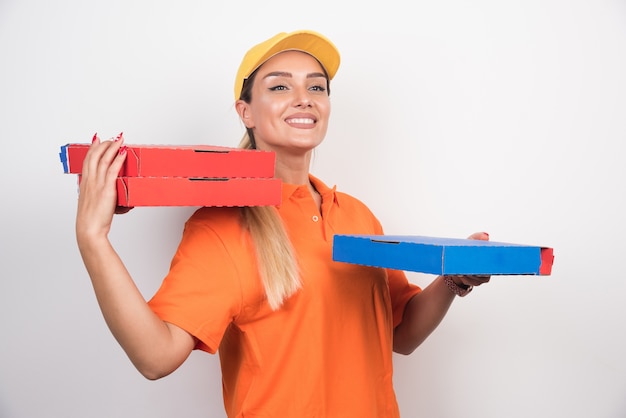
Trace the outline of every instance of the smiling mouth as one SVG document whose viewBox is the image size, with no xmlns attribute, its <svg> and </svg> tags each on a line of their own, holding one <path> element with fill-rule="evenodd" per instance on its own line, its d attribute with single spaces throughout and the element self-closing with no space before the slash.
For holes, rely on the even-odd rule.
<svg viewBox="0 0 626 418">
<path fill-rule="evenodd" d="M 310 118 L 290 118 L 292 119 L 288 119 L 286 122 L 290 124 L 311 124 L 315 123 L 315 120 Z"/>
</svg>

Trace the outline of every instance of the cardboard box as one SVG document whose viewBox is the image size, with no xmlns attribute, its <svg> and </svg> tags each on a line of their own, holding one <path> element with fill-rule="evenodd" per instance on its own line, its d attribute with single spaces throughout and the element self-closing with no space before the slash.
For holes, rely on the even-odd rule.
<svg viewBox="0 0 626 418">
<path fill-rule="evenodd" d="M 243 177 L 270 178 L 274 176 L 275 162 L 275 156 L 274 152 L 204 145 L 171 145 L 167 146 L 151 145 L 127 145 L 127 157 L 118 176 L 123 177 Z M 74 174 L 81 174 L 83 162 L 89 148 L 90 144 L 67 144 L 61 147 L 60 157 L 65 173 Z"/>
<path fill-rule="evenodd" d="M 282 184 L 279 179 L 259 178 L 243 178 L 221 179 L 173 177 L 118 177 L 117 184 L 118 205 L 129 207 L 152 206 L 253 206 L 278 205 L 282 198 Z"/>
<path fill-rule="evenodd" d="M 487 241 L 414 236 L 358 235 L 335 235 L 333 243 L 333 260 L 343 262 L 440 275 L 550 275 L 554 257 L 552 248 Z"/>
</svg>

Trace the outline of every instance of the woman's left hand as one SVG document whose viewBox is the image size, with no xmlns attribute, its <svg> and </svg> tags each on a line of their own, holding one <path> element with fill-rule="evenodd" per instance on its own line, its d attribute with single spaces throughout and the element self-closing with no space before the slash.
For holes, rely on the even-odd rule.
<svg viewBox="0 0 626 418">
<path fill-rule="evenodd" d="M 479 286 L 490 281 L 490 275 L 451 275 L 450 277 L 459 287 L 467 288 L 475 286 Z M 476 232 L 469 236 L 468 239 L 482 240 L 489 241 L 489 234 L 485 232 Z"/>
</svg>

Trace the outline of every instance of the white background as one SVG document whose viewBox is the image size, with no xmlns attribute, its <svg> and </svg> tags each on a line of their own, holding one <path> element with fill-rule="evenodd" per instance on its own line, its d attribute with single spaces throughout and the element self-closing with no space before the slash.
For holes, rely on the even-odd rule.
<svg viewBox="0 0 626 418">
<path fill-rule="evenodd" d="M 312 171 L 328 183 L 365 201 L 383 221 L 387 233 L 463 237 L 475 231 L 489 231 L 492 240 L 554 247 L 556 258 L 551 277 L 499 277 L 455 303 L 441 326 L 412 356 L 395 356 L 395 384 L 403 417 L 546 417 L 617 418 L 626 417 L 626 280 L 624 276 L 626 96 L 626 3 L 620 0 L 432 1 L 337 2 L 235 1 L 158 1 L 0 0 L 0 173 L 2 205 L 0 236 L 0 416 L 4 418 L 63 417 L 222 417 L 223 413 L 218 358 L 196 351 L 175 374 L 154 383 L 140 377 L 105 326 L 75 245 L 73 230 L 77 191 L 75 176 L 62 174 L 58 147 L 69 142 L 88 142 L 95 131 L 106 138 L 124 131 L 127 143 L 237 145 L 243 131 L 233 108 L 233 78 L 242 56 L 250 46 L 279 32 L 305 28 L 317 30 L 332 38 L 342 53 L 342 65 L 332 85 L 333 114 L 327 139 L 315 155 Z M 139 208 L 115 219 L 110 237 L 146 297 L 150 297 L 164 276 L 191 208 Z M 410 274 L 411 281 L 426 286 L 431 276 Z"/>
</svg>

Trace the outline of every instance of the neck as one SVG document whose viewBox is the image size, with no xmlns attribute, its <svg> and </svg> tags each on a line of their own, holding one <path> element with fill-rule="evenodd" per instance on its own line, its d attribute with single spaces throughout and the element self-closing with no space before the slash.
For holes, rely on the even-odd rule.
<svg viewBox="0 0 626 418">
<path fill-rule="evenodd" d="M 321 196 L 309 181 L 309 168 L 311 152 L 307 152 L 305 157 L 295 158 L 286 158 L 277 156 L 276 163 L 275 176 L 281 179 L 285 184 L 303 185 L 307 186 L 315 202 L 318 209 L 321 214 Z"/>
<path fill-rule="evenodd" d="M 280 155 L 277 153 L 275 173 L 276 177 L 281 179 L 284 183 L 300 185 L 309 183 L 310 152 L 302 156 L 290 156 Z"/>
</svg>

